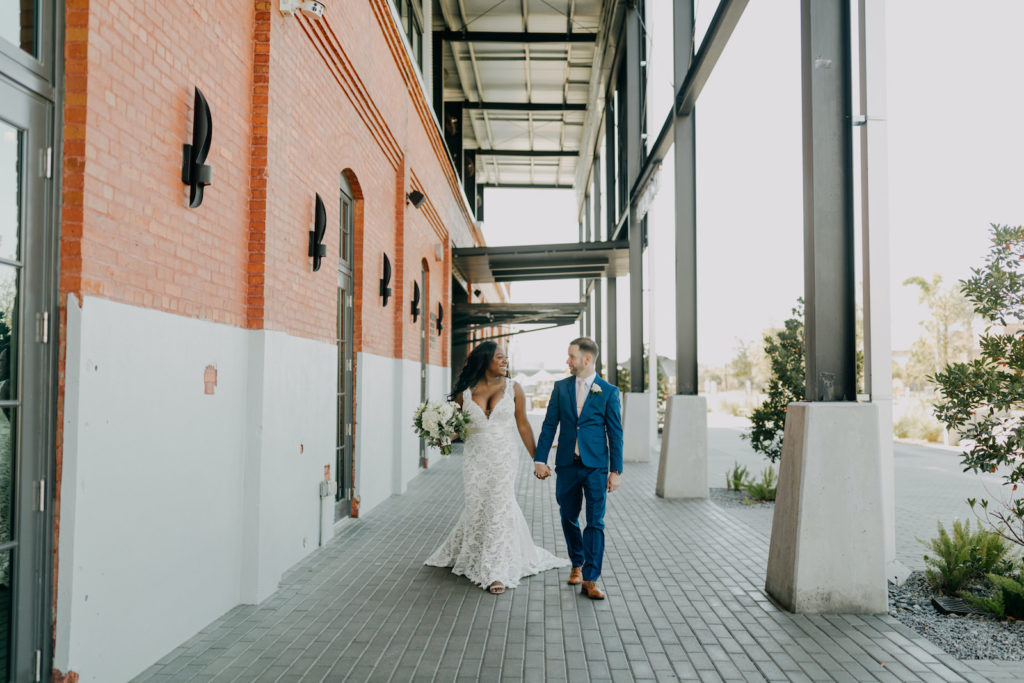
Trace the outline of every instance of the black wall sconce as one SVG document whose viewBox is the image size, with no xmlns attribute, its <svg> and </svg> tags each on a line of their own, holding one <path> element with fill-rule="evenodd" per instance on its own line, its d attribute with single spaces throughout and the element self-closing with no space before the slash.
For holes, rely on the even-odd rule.
<svg viewBox="0 0 1024 683">
<path fill-rule="evenodd" d="M 210 148 L 212 136 L 212 118 L 208 104 L 202 92 L 196 86 L 194 100 L 192 144 L 183 144 L 182 182 L 190 187 L 190 195 L 189 208 L 196 208 L 201 205 L 204 195 L 204 187 L 212 182 L 212 168 L 205 164 Z"/>
<path fill-rule="evenodd" d="M 437 314 L 436 323 L 437 334 L 440 336 L 444 327 L 442 323 L 444 316 L 444 310 L 442 305 L 439 301 L 438 306 L 438 310 Z"/>
<path fill-rule="evenodd" d="M 313 272 L 318 271 L 321 265 L 322 259 L 326 254 L 326 246 L 322 243 L 325 235 L 326 225 L 326 213 L 324 204 L 319 194 L 315 194 L 314 223 L 313 229 L 309 233 L 309 241 L 308 254 L 313 260 Z"/>
<path fill-rule="evenodd" d="M 383 307 L 387 306 L 388 300 L 392 294 L 392 289 L 388 286 L 390 282 L 392 274 L 392 269 L 389 258 L 385 252 L 383 255 L 383 275 L 379 282 L 380 284 L 380 295 L 383 300 Z"/>
<path fill-rule="evenodd" d="M 414 324 L 416 322 L 420 313 L 419 305 L 421 296 L 418 282 L 414 282 L 414 288 L 413 297 L 411 303 L 411 312 Z"/>
<path fill-rule="evenodd" d="M 425 201 L 425 195 L 421 192 L 417 190 L 413 190 L 407 194 L 407 204 L 410 203 L 414 206 L 413 207 L 418 209 Z"/>
</svg>

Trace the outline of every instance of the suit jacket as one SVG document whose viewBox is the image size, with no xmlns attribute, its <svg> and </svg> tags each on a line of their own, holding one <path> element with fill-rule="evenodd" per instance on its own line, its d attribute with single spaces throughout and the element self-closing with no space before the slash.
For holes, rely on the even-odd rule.
<svg viewBox="0 0 1024 683">
<path fill-rule="evenodd" d="M 608 468 L 613 471 L 622 472 L 622 427 L 619 389 L 597 376 L 592 386 L 601 388 L 598 392 L 591 390 L 578 417 L 577 415 L 576 376 L 571 376 L 555 383 L 535 453 L 535 462 L 546 463 L 557 425 L 561 425 L 555 460 L 555 466 L 572 465 L 578 440 L 582 465 L 591 468 Z"/>
</svg>

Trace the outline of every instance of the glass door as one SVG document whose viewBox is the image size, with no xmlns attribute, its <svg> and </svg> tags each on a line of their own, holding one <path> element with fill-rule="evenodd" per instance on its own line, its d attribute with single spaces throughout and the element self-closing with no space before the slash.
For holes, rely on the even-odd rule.
<svg viewBox="0 0 1024 683">
<path fill-rule="evenodd" d="M 336 520 L 350 515 L 353 495 L 354 439 L 353 401 L 354 397 L 353 341 L 354 315 L 352 277 L 354 210 L 354 202 L 348 184 L 342 175 L 341 182 L 339 224 L 340 240 L 338 278 L 337 338 L 338 356 L 337 425 L 337 439 L 335 465 L 337 488 L 335 515 Z"/>
<path fill-rule="evenodd" d="M 427 362 L 429 305 L 428 272 L 425 266 L 421 266 L 421 285 L 422 297 L 420 307 L 420 345 L 421 361 L 420 403 L 425 402 L 427 398 Z M 420 438 L 419 467 L 428 468 L 428 462 L 426 444 L 425 440 Z"/>
<path fill-rule="evenodd" d="M 49 413 L 52 365 L 49 352 L 55 320 L 48 309 L 53 291 L 47 270 L 52 261 L 47 255 L 52 247 L 46 227 L 51 222 L 46 203 L 52 159 L 47 122 L 52 112 L 50 104 L 0 81 L 0 681 L 38 681 L 49 627 L 46 595 L 49 539 L 47 508 L 50 498 L 47 480 L 49 443 L 53 431 Z"/>
</svg>

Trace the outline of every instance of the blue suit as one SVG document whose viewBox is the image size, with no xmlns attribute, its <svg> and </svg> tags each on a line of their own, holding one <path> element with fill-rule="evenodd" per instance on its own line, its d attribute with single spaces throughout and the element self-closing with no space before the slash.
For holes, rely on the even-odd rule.
<svg viewBox="0 0 1024 683">
<path fill-rule="evenodd" d="M 555 462 L 556 476 L 556 499 L 559 505 L 563 530 L 573 567 L 583 567 L 583 581 L 594 581 L 600 576 L 604 549 L 604 524 L 608 471 L 622 472 L 622 434 L 620 396 L 619 389 L 597 376 L 581 410 L 577 417 L 576 376 L 571 376 L 555 383 L 535 453 L 535 462 L 546 463 L 554 438 L 556 427 L 560 426 Z M 579 516 L 585 497 L 587 526 L 581 534 Z M 577 442 L 580 455 L 576 459 Z"/>
</svg>

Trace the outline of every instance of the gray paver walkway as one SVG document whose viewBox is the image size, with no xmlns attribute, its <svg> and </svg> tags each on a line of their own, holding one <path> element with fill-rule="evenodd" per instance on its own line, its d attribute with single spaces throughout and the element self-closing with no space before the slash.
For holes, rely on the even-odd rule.
<svg viewBox="0 0 1024 683">
<path fill-rule="evenodd" d="M 461 506 L 461 456 L 435 459 L 403 496 L 393 497 L 357 521 L 348 524 L 332 542 L 285 574 L 279 591 L 259 606 L 239 606 L 173 651 L 139 677 L 138 681 L 508 681 L 661 680 L 744 681 L 902 680 L 943 681 L 1011 679 L 1020 666 L 960 663 L 888 616 L 795 616 L 776 608 L 763 593 L 768 538 L 707 501 L 664 501 L 653 496 L 656 465 L 627 465 L 623 488 L 609 499 L 604 585 L 609 599 L 593 603 L 565 584 L 564 570 L 525 579 L 519 588 L 494 597 L 445 570 L 421 565 L 457 519 Z M 539 482 L 527 476 L 529 463 L 523 458 L 517 493 L 537 542 L 560 553 L 565 551 L 554 505 L 553 481 Z"/>
</svg>

